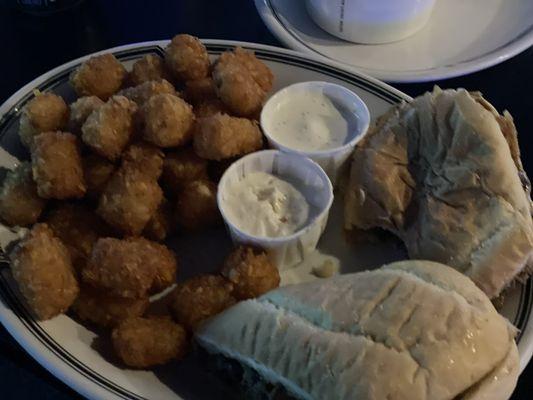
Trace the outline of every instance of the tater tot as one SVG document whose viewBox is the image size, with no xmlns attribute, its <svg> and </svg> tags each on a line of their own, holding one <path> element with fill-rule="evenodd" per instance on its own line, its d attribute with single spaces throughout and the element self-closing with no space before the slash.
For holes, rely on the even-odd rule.
<svg viewBox="0 0 533 400">
<path fill-rule="evenodd" d="M 36 224 L 17 246 L 11 255 L 11 271 L 20 291 L 31 309 L 39 320 L 46 320 L 66 311 L 74 301 L 79 291 L 78 284 L 71 263 L 68 251 L 58 238 L 54 237 L 51 231 L 46 224 Z"/>
<path fill-rule="evenodd" d="M 180 98 L 170 94 L 161 94 L 153 96 L 145 102 L 141 110 L 144 122 L 144 139 L 149 142 L 161 147 L 174 147 L 182 145 L 191 140 L 192 136 L 192 129 L 194 122 L 194 114 L 190 105 Z"/>
<path fill-rule="evenodd" d="M 32 168 L 33 178 L 37 185 L 38 195 L 43 198 L 65 199 L 72 198 L 80 198 L 84 196 L 86 189 L 80 152 L 77 139 L 74 135 L 64 132 L 44 132 L 35 137 L 31 149 Z"/>
<path fill-rule="evenodd" d="M 95 213 L 83 205 L 63 203 L 54 209 L 45 217 L 45 221 L 53 232 L 65 245 L 69 251 L 74 268 L 78 271 L 84 266 L 98 238 L 108 233 L 105 225 Z"/>
<path fill-rule="evenodd" d="M 236 301 L 232 294 L 233 286 L 230 282 L 221 276 L 211 275 L 201 275 L 192 278 L 178 285 L 174 293 L 174 297 L 172 305 L 172 310 L 176 320 L 190 331 L 194 331 L 202 321 L 221 312 L 235 303 Z"/>
<path fill-rule="evenodd" d="M 249 116 L 256 115 L 260 109 L 268 91 L 264 89 L 270 86 L 267 79 L 259 78 L 259 69 L 254 68 L 253 72 L 249 69 L 252 63 L 248 56 L 244 57 L 235 52 L 225 52 L 218 59 L 213 70 L 213 76 L 218 96 L 233 113 L 240 116 Z M 270 82 L 272 78 L 270 75 Z"/>
<path fill-rule="evenodd" d="M 189 344 L 186 331 L 179 325 L 175 323 L 168 317 L 150 317 L 148 318 L 136 317 L 124 320 L 118 326 L 113 329 L 112 336 L 112 341 L 114 349 L 117 355 L 127 366 L 135 368 L 147 368 L 164 364 L 174 359 L 180 359 L 185 355 Z"/>
<path fill-rule="evenodd" d="M 137 110 L 136 104 L 123 96 L 113 96 L 111 99 L 92 113 L 90 115 L 82 126 L 82 138 L 83 142 L 98 154 L 112 161 L 118 158 L 129 141 L 134 129 L 134 115 Z"/>
<path fill-rule="evenodd" d="M 176 279 L 177 265 L 177 261 L 173 252 L 164 245 L 151 241 L 141 237 L 131 237 L 126 240 L 137 245 L 137 250 L 145 265 L 149 268 L 155 269 L 155 274 L 150 291 L 154 293 L 160 292 L 175 283 Z"/>
<path fill-rule="evenodd" d="M 260 149 L 263 145 L 262 134 L 256 122 L 243 118 L 232 117 L 225 114 L 216 114 L 212 116 L 199 119 L 196 125 L 193 144 L 196 152 L 202 158 L 213 160 L 220 160 L 246 154 Z"/>
<path fill-rule="evenodd" d="M 82 278 L 84 282 L 93 287 L 102 290 L 111 295 L 129 298 L 141 298 L 146 296 L 153 283 L 156 272 L 155 263 L 147 263 L 146 246 L 136 241 L 123 240 L 111 238 L 100 238 L 94 245 L 90 256 L 82 272 Z"/>
<path fill-rule="evenodd" d="M 165 199 L 163 199 L 157 210 L 148 222 L 143 231 L 143 235 L 152 240 L 158 241 L 162 241 L 172 232 L 173 224 L 173 220 L 172 209 L 169 202 Z"/>
<path fill-rule="evenodd" d="M 122 90 L 117 94 L 124 96 L 129 99 L 133 101 L 140 106 L 146 102 L 150 97 L 160 94 L 165 94 L 178 95 L 173 85 L 165 79 L 160 80 L 148 81 L 141 84 L 137 86 Z"/>
<path fill-rule="evenodd" d="M 163 167 L 163 159 L 164 155 L 160 149 L 148 143 L 139 142 L 131 145 L 126 149 L 123 155 L 122 163 L 125 168 L 136 168 L 153 178 L 153 179 L 157 180 L 161 175 Z"/>
<path fill-rule="evenodd" d="M 34 137 L 43 132 L 61 130 L 66 126 L 69 116 L 69 109 L 62 97 L 51 93 L 42 93 L 37 95 L 23 108 L 20 119 L 19 126 L 19 133 L 21 141 L 25 146 L 30 147 Z"/>
<path fill-rule="evenodd" d="M 153 54 L 148 54 L 133 64 L 131 72 L 129 74 L 129 83 L 133 86 L 139 85 L 145 82 L 163 79 L 169 80 L 169 75 L 166 69 L 164 61 L 160 56 Z"/>
<path fill-rule="evenodd" d="M 129 235 L 139 235 L 155 213 L 162 200 L 163 195 L 162 191 L 154 177 L 137 168 L 129 168 L 126 166 L 122 166 L 110 178 L 100 197 L 97 212 L 109 225 Z"/>
<path fill-rule="evenodd" d="M 93 198 L 95 198 L 100 195 L 106 184 L 112 175 L 116 168 L 115 165 L 105 158 L 102 157 L 95 154 L 90 154 L 82 158 L 82 162 L 85 180 L 87 188 L 87 195 Z"/>
<path fill-rule="evenodd" d="M 106 100 L 120 89 L 127 74 L 127 72 L 122 64 L 112 54 L 108 53 L 92 57 L 83 63 L 70 75 L 70 82 L 78 96 L 89 96 L 93 95 Z"/>
<path fill-rule="evenodd" d="M 186 183 L 182 188 L 181 192 L 178 196 L 176 211 L 177 222 L 183 227 L 189 230 L 197 230 L 215 225 L 221 221 L 216 199 L 217 189 L 216 185 L 212 182 L 207 180 L 197 180 Z"/>
<path fill-rule="evenodd" d="M 69 132 L 79 135 L 81 134 L 81 129 L 83 125 L 91 113 L 100 107 L 105 103 L 99 98 L 95 96 L 86 96 L 79 98 L 69 106 L 70 110 L 69 120 L 67 126 Z"/>
<path fill-rule="evenodd" d="M 257 297 L 279 286 L 280 280 L 279 272 L 275 265 L 269 259 L 265 251 L 248 246 L 240 246 L 227 257 L 220 273 L 231 282 L 233 283 L 233 294 L 238 300 L 242 300 Z"/>
<path fill-rule="evenodd" d="M 23 162 L 13 170 L 8 172 L 2 184 L 0 191 L 0 218 L 10 226 L 18 225 L 23 226 L 31 225 L 37 221 L 45 206 L 46 201 L 38 196 L 35 182 L 33 182 L 31 164 L 27 162 Z"/>
<path fill-rule="evenodd" d="M 90 322 L 103 327 L 111 327 L 115 326 L 122 321 L 128 318 L 142 316 L 149 306 L 149 301 L 148 297 L 134 298 L 126 298 L 110 295 L 104 291 L 98 290 L 90 287 L 86 285 L 82 285 L 78 296 L 72 306 L 72 310 L 81 320 Z"/>
<path fill-rule="evenodd" d="M 184 95 L 187 101 L 194 105 L 207 99 L 216 98 L 216 90 L 214 82 L 211 77 L 207 77 L 199 79 L 186 81 L 185 86 Z"/>
<path fill-rule="evenodd" d="M 208 75 L 210 65 L 208 53 L 205 47 L 198 38 L 185 34 L 180 34 L 175 36 L 165 50 L 165 61 L 170 73 L 179 81 L 195 80 L 203 78 Z"/>
<path fill-rule="evenodd" d="M 167 154 L 164 160 L 163 166 L 162 183 L 165 190 L 172 195 L 177 195 L 185 183 L 196 180 L 203 179 L 208 179 L 208 161 L 197 156 L 192 148 L 184 148 L 172 153 Z"/>
</svg>

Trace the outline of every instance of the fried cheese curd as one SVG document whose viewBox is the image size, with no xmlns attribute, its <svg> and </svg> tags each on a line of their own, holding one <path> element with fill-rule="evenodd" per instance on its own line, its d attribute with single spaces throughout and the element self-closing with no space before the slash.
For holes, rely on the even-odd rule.
<svg viewBox="0 0 533 400">
<path fill-rule="evenodd" d="M 213 226 L 219 223 L 221 220 L 216 198 L 217 194 L 217 188 L 216 184 L 208 180 L 195 180 L 184 184 L 179 195 L 178 194 L 175 213 L 179 225 L 188 230 L 194 231 Z"/>
<path fill-rule="evenodd" d="M 83 125 L 91 113 L 96 110 L 104 104 L 104 101 L 96 96 L 85 96 L 79 98 L 75 101 L 69 105 L 70 112 L 67 127 L 69 132 L 73 133 L 77 135 L 81 135 L 81 129 Z"/>
<path fill-rule="evenodd" d="M 95 289 L 87 285 L 82 285 L 79 294 L 71 308 L 78 318 L 84 321 L 88 321 L 99 326 L 107 328 L 115 326 L 122 321 L 128 318 L 143 316 L 149 305 L 149 300 L 147 296 L 138 298 L 127 298 L 111 295 L 102 290 Z"/>
<path fill-rule="evenodd" d="M 134 128 L 134 115 L 137 110 L 137 105 L 123 96 L 112 96 L 106 103 L 90 114 L 82 127 L 82 139 L 85 144 L 98 154 L 112 161 L 118 158 L 128 143 L 133 132 Z"/>
<path fill-rule="evenodd" d="M 233 284 L 221 276 L 215 275 L 200 275 L 179 283 L 173 295 L 172 309 L 173 314 L 177 321 L 190 331 L 194 331 L 202 321 L 221 312 L 235 303 L 236 301 L 232 294 L 233 288 Z"/>
<path fill-rule="evenodd" d="M 38 196 L 37 187 L 32 177 L 32 170 L 30 162 L 23 162 L 17 166 L 14 170 L 8 171 L 0 190 L 0 218 L 6 223 L 11 226 L 19 225 L 20 226 L 27 226 L 36 223 L 45 206 L 47 201 Z"/>
<path fill-rule="evenodd" d="M 260 149 L 263 145 L 262 134 L 257 123 L 245 118 L 232 117 L 226 114 L 219 113 L 212 116 L 199 119 L 196 124 L 193 144 L 195 151 L 200 157 L 211 160 L 220 160 L 246 154 Z"/>
<path fill-rule="evenodd" d="M 148 222 L 143 231 L 143 235 L 152 240 L 157 241 L 162 241 L 172 232 L 173 224 L 173 217 L 172 208 L 169 202 L 164 198 L 163 199 L 158 208 L 154 214 Z"/>
<path fill-rule="evenodd" d="M 166 155 L 163 163 L 162 184 L 165 190 L 175 196 L 180 192 L 185 183 L 197 180 L 208 179 L 208 161 L 197 155 L 191 147 L 180 149 Z"/>
<path fill-rule="evenodd" d="M 76 271 L 80 271 L 89 257 L 93 247 L 99 237 L 104 236 L 109 232 L 106 226 L 94 212 L 85 206 L 78 204 L 61 203 L 47 214 L 44 220 L 57 238 L 62 241 L 69 251 L 72 263 Z"/>
<path fill-rule="evenodd" d="M 124 240 L 112 238 L 100 238 L 94 245 L 89 259 L 82 271 L 82 278 L 85 283 L 95 288 L 107 291 L 110 295 L 128 298 L 143 298 L 151 291 L 158 291 L 167 287 L 175 281 L 176 268 L 176 260 L 174 255 L 169 249 L 162 245 L 143 238 L 129 238 Z"/>
<path fill-rule="evenodd" d="M 140 317 L 129 318 L 123 321 L 114 328 L 112 334 L 112 343 L 116 354 L 127 366 L 135 368 L 147 368 L 164 364 L 174 359 L 181 359 L 186 353 L 189 343 L 186 331 L 179 325 L 175 323 L 168 317 L 157 317 L 153 316 L 148 318 Z"/>
<path fill-rule="evenodd" d="M 60 130 L 65 127 L 69 118 L 69 109 L 62 97 L 52 93 L 39 93 L 23 108 L 20 118 L 19 125 L 19 134 L 21 141 L 26 147 L 30 147 L 35 136 L 43 132 Z"/>
<path fill-rule="evenodd" d="M 149 81 L 143 83 L 137 86 L 122 90 L 117 94 L 123 96 L 134 102 L 140 106 L 153 96 L 160 94 L 169 94 L 177 96 L 178 95 L 173 85 L 165 79 Z"/>
<path fill-rule="evenodd" d="M 118 169 L 111 177 L 105 187 L 100 197 L 98 205 L 97 212 L 109 225 L 129 235 L 139 235 L 143 230 L 156 211 L 163 198 L 163 193 L 157 182 L 156 178 L 138 168 L 125 164 Z"/>
<path fill-rule="evenodd" d="M 46 320 L 66 311 L 74 301 L 79 291 L 78 284 L 72 266 L 68 250 L 59 239 L 55 237 L 49 227 L 45 224 L 36 224 L 28 234 L 19 243 L 11 255 L 11 271 L 20 291 L 30 308 L 39 320 Z"/>
<path fill-rule="evenodd" d="M 273 74 L 267 66 L 255 57 L 253 52 L 238 48 L 231 52 L 226 52 L 221 55 L 215 64 L 213 71 L 213 77 L 218 96 L 233 113 L 240 116 L 249 116 L 256 115 L 261 108 L 262 104 L 266 97 L 267 93 L 271 90 L 273 81 Z"/>
<path fill-rule="evenodd" d="M 163 161 L 164 153 L 158 148 L 151 144 L 143 142 L 138 142 L 130 145 L 124 152 L 122 160 L 122 164 L 124 168 L 136 168 L 148 175 L 156 180 L 160 178 L 163 168 Z"/>
<path fill-rule="evenodd" d="M 80 152 L 76 136 L 70 133 L 56 131 L 58 132 L 45 132 L 40 134 L 34 138 L 31 148 L 32 171 L 34 180 L 37 186 L 38 195 L 43 198 L 63 199 L 80 198 L 85 195 L 86 189 Z"/>
<path fill-rule="evenodd" d="M 70 83 L 79 97 L 86 96 L 96 96 L 105 101 L 120 89 L 127 75 L 127 72 L 123 65 L 116 59 L 114 55 L 108 53 L 89 58 L 89 59 L 81 64 L 70 76 Z"/>
<path fill-rule="evenodd" d="M 150 97 L 144 104 L 141 109 L 142 116 L 144 124 L 144 132 L 143 139 L 160 147 L 175 147 L 188 143 L 192 138 L 193 131 L 192 129 L 195 117 L 191 106 L 182 99 L 176 96 L 169 94 L 161 94 Z"/>
<path fill-rule="evenodd" d="M 169 74 L 166 68 L 163 58 L 154 54 L 148 54 L 143 57 L 134 63 L 128 76 L 129 82 L 133 87 L 149 81 L 156 81 L 162 79 L 169 80 Z"/>
<path fill-rule="evenodd" d="M 198 38 L 185 34 L 180 34 L 173 37 L 170 43 L 165 50 L 165 61 L 168 69 L 175 79 L 179 81 L 197 80 L 208 76 L 210 65 L 209 57 L 205 47 Z"/>
<path fill-rule="evenodd" d="M 239 300 L 243 300 L 257 297 L 279 286 L 280 282 L 280 277 L 278 269 L 269 259 L 265 251 L 248 246 L 239 246 L 227 257 L 221 270 L 221 274 L 233 284 L 233 295 Z"/>
<path fill-rule="evenodd" d="M 93 199 L 98 197 L 103 190 L 106 184 L 112 175 L 116 168 L 114 164 L 105 158 L 95 154 L 89 154 L 82 158 L 82 162 L 85 181 L 87 189 L 87 195 Z"/>
<path fill-rule="evenodd" d="M 149 266 L 147 267 L 156 271 L 150 289 L 150 293 L 158 293 L 175 283 L 177 271 L 177 261 L 174 252 L 167 248 L 165 245 L 148 240 L 142 237 L 130 237 L 125 240 L 136 245 L 144 260 L 144 264 Z"/>
</svg>

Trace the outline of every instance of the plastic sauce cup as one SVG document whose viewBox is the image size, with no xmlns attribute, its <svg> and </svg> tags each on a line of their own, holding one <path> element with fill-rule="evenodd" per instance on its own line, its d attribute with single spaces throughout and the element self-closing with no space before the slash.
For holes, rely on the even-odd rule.
<svg viewBox="0 0 533 400">
<path fill-rule="evenodd" d="M 261 111 L 260 122 L 261 126 L 271 148 L 279 149 L 284 152 L 296 154 L 310 158 L 321 166 L 334 184 L 347 162 L 356 145 L 367 133 L 370 122 L 370 114 L 366 105 L 358 95 L 342 86 L 336 84 L 318 81 L 311 81 L 291 85 L 275 93 L 267 102 Z M 330 149 L 311 151 L 286 146 L 281 139 L 272 135 L 272 128 L 275 114 L 286 101 L 287 97 L 299 92 L 299 93 L 320 92 L 330 99 L 334 104 L 345 109 L 344 117 L 352 118 L 350 125 L 355 128 L 348 133 L 348 137 L 341 146 Z M 287 131 L 285 135 L 290 135 L 294 132 Z"/>
<path fill-rule="evenodd" d="M 288 269 L 301 261 L 314 250 L 326 226 L 329 212 L 333 199 L 333 189 L 330 181 L 320 166 L 308 158 L 298 155 L 285 153 L 275 150 L 265 150 L 250 154 L 234 162 L 226 171 L 219 182 L 217 198 L 218 206 L 233 242 L 237 244 L 247 244 L 260 247 L 266 250 L 272 260 L 280 270 Z M 281 178 L 285 178 L 297 183 L 296 187 L 303 194 L 307 201 L 316 211 L 306 225 L 291 235 L 279 237 L 269 237 L 252 235 L 240 229 L 237 224 L 228 217 L 227 208 L 231 206 L 226 201 L 229 188 L 232 183 L 244 179 L 248 174 L 254 172 L 265 172 Z M 249 218 L 257 217 L 250 214 Z"/>
</svg>

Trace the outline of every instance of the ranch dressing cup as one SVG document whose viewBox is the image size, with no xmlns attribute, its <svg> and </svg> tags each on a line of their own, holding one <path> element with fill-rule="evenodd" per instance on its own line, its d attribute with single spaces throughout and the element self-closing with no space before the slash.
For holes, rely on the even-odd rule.
<svg viewBox="0 0 533 400">
<path fill-rule="evenodd" d="M 271 259 L 280 270 L 286 270 L 302 261 L 305 257 L 314 251 L 326 225 L 330 208 L 333 201 L 333 189 L 330 181 L 322 168 L 310 159 L 298 155 L 285 153 L 275 150 L 265 150 L 250 154 L 236 161 L 226 170 L 219 183 L 217 197 L 217 203 L 233 242 L 237 244 L 248 244 L 265 249 Z M 239 227 L 239 221 L 232 219 L 233 212 L 230 208 L 235 204 L 232 189 L 247 177 L 256 172 L 266 173 L 291 183 L 304 197 L 311 210 L 308 220 L 295 232 L 286 236 L 272 237 L 253 235 Z M 246 218 L 259 218 L 252 213 L 248 213 Z"/>
<path fill-rule="evenodd" d="M 306 0 L 307 10 L 311 17 L 322 29 L 335 36 L 351 42 L 367 44 L 380 44 L 402 40 L 412 35 L 424 27 L 429 20 L 436 0 Z"/>
<path fill-rule="evenodd" d="M 340 85 L 317 81 L 310 81 L 291 85 L 275 93 L 267 102 L 261 111 L 260 122 L 261 126 L 271 148 L 275 148 L 284 152 L 296 154 L 310 158 L 321 166 L 334 184 L 348 160 L 355 146 L 364 136 L 368 129 L 370 121 L 370 114 L 366 105 L 356 94 Z"/>
</svg>

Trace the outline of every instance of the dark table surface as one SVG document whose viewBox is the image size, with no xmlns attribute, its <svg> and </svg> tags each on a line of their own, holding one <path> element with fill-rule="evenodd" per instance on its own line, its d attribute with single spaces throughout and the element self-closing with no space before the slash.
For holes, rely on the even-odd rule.
<svg viewBox="0 0 533 400">
<path fill-rule="evenodd" d="M 0 0 L 0 32 L 2 56 L 0 60 L 0 104 L 24 84 L 50 69 L 79 56 L 118 45 L 150 40 L 167 39 L 177 33 L 185 32 L 204 38 L 232 39 L 281 46 L 280 42 L 269 32 L 257 14 L 252 0 L 228 0 L 224 1 L 194 0 L 115 1 L 111 0 L 87 0 L 75 8 L 47 17 L 37 17 L 22 13 L 11 6 L 16 0 Z M 419 84 L 393 85 L 413 97 L 431 89 L 435 83 L 445 88 L 464 87 L 471 90 L 479 90 L 500 110 L 507 109 L 513 114 L 518 130 L 525 169 L 531 177 L 533 169 L 533 103 L 529 97 L 533 90 L 533 47 L 510 60 L 487 70 L 455 79 Z M 38 365 L 0 326 L 0 399 L 70 399 L 81 397 Z M 533 379 L 533 362 L 522 375 L 512 399 L 531 399 L 532 395 L 527 386 Z"/>
</svg>

